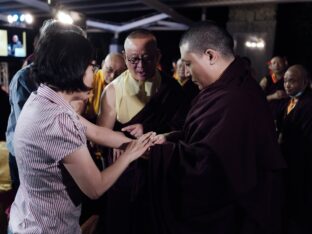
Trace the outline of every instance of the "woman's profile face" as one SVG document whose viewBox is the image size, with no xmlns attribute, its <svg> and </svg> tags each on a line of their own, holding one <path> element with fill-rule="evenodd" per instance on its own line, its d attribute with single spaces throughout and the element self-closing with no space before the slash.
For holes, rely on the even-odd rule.
<svg viewBox="0 0 312 234">
<path fill-rule="evenodd" d="M 93 69 L 93 65 L 90 64 L 87 68 L 85 72 L 85 74 L 83 78 L 84 83 L 87 87 L 92 88 L 93 88 L 93 80 L 94 74 Z"/>
<path fill-rule="evenodd" d="M 93 88 L 93 76 L 94 78 L 93 66 L 90 64 L 87 68 L 84 75 L 83 79 L 84 85 L 91 89 L 87 91 L 83 91 L 79 92 L 81 93 L 79 100 L 80 99 L 84 101 L 87 101 Z"/>
</svg>

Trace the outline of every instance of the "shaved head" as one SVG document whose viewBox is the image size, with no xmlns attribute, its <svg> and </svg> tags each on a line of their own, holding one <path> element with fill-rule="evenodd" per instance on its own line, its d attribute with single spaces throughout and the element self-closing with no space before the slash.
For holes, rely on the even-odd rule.
<svg viewBox="0 0 312 234">
<path fill-rule="evenodd" d="M 125 64 L 123 55 L 120 53 L 109 53 L 102 62 L 102 67 L 104 64 L 104 63 L 110 60 L 111 61 L 117 62 L 124 65 L 124 67 L 126 67 Z"/>
<path fill-rule="evenodd" d="M 279 56 L 275 56 L 270 60 L 269 67 L 274 73 L 279 74 L 283 74 L 287 68 L 288 64 L 287 59 L 285 57 Z"/>
<path fill-rule="evenodd" d="M 131 41 L 137 39 L 144 39 L 144 41 L 149 41 L 149 46 L 153 51 L 153 49 L 157 50 L 157 42 L 156 38 L 150 31 L 141 29 L 142 30 L 137 30 L 130 33 L 127 37 L 124 44 L 124 48 L 125 50 L 132 45 Z"/>
<path fill-rule="evenodd" d="M 128 35 L 125 41 L 124 46 L 124 52 L 126 64 L 129 71 L 132 77 L 136 80 L 143 81 L 151 78 L 155 75 L 160 58 L 160 52 L 157 47 L 157 41 L 154 35 L 150 31 L 146 30 L 136 30 Z"/>
<path fill-rule="evenodd" d="M 108 83 L 109 83 L 119 76 L 119 75 L 127 69 L 123 55 L 119 53 L 111 53 L 106 56 L 102 63 L 102 70 L 105 78 L 105 82 Z"/>
<path fill-rule="evenodd" d="M 308 78 L 308 73 L 306 69 L 301 65 L 297 64 L 292 66 L 288 68 L 284 76 L 284 87 L 287 94 L 287 95 L 291 96 L 295 96 L 299 94 L 304 91 L 308 84 L 309 83 Z"/>
<path fill-rule="evenodd" d="M 225 56 L 233 56 L 234 52 L 233 53 L 234 42 L 232 36 L 222 27 L 221 27 L 212 21 L 205 21 L 196 24 L 187 31 L 185 32 L 180 41 L 180 46 L 181 48 L 184 44 L 188 44 L 189 51 L 196 53 L 203 54 L 208 48 L 218 51 Z"/>
<path fill-rule="evenodd" d="M 304 80 L 308 79 L 308 73 L 304 66 L 300 65 L 301 64 L 298 64 L 294 65 L 290 67 L 289 67 L 287 71 L 289 71 L 297 73 L 300 75 L 301 79 L 305 79 Z"/>
</svg>

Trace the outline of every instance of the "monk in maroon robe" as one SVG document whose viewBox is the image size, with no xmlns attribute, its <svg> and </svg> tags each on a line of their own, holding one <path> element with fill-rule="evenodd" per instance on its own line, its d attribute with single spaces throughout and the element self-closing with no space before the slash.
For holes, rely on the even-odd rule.
<svg viewBox="0 0 312 234">
<path fill-rule="evenodd" d="M 149 181 L 151 212 L 153 224 L 151 228 L 151 233 L 163 233 L 196 234 L 200 233 L 225 234 L 257 234 L 280 233 L 281 221 L 281 206 L 280 202 L 281 182 L 281 169 L 285 167 L 285 163 L 280 154 L 272 116 L 264 95 L 257 83 L 251 76 L 247 65 L 240 59 L 233 56 L 233 38 L 222 28 L 211 22 L 205 22 L 190 29 L 182 38 L 180 44 L 181 57 L 192 74 L 192 79 L 198 86 L 201 91 L 195 99 L 186 119 L 182 132 L 158 136 L 159 143 L 169 142 L 175 138 L 175 143 L 170 143 L 158 146 L 152 149 L 150 160 Z"/>
<path fill-rule="evenodd" d="M 157 70 L 157 66 L 160 56 L 155 36 L 148 31 L 144 30 L 137 30 L 129 34 L 125 42 L 125 51 L 126 63 L 128 70 L 107 86 L 102 95 L 106 96 L 102 99 L 103 113 L 99 115 L 98 124 L 108 127 L 112 127 L 117 131 L 132 129 L 124 132 L 135 137 L 139 137 L 139 132 L 147 132 L 152 129 L 156 132 L 162 133 L 182 128 L 187 111 L 188 105 L 184 105 L 185 96 L 182 89 L 176 80 L 171 77 L 169 77 Z M 133 234 L 148 233 L 150 219 L 148 207 L 149 208 L 146 179 L 148 164 L 147 158 L 141 158 L 136 163 L 132 163 L 106 194 L 107 198 L 106 206 L 99 222 L 99 231 L 108 234 Z M 142 82 L 152 81 L 155 85 L 158 74 L 161 77 L 160 82 L 156 92 L 149 96 L 148 100 L 141 110 L 128 120 L 124 122 L 117 119 L 117 108 L 115 104 L 118 95 L 115 95 L 118 89 L 125 86 L 120 86 L 129 79 Z M 124 109 L 130 109 L 135 107 L 125 104 Z M 141 100 L 145 99 L 138 94 L 136 96 Z M 113 157 L 110 157 L 108 164 L 112 163 Z M 132 96 L 122 96 L 124 100 Z M 125 94 L 126 90 L 119 92 Z M 141 129 L 134 127 L 141 126 Z M 115 92 L 111 92 L 113 87 Z M 114 116 L 109 113 L 115 113 Z"/>
</svg>

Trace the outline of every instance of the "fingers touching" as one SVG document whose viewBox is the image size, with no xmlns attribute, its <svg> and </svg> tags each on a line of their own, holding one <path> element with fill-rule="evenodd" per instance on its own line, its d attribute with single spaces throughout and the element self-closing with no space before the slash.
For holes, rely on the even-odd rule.
<svg viewBox="0 0 312 234">
<path fill-rule="evenodd" d="M 134 125 L 130 125 L 121 129 L 122 131 L 126 131 L 127 132 L 133 136 L 137 138 L 141 137 L 142 136 L 144 131 L 143 126 L 142 124 L 132 124 Z"/>
</svg>

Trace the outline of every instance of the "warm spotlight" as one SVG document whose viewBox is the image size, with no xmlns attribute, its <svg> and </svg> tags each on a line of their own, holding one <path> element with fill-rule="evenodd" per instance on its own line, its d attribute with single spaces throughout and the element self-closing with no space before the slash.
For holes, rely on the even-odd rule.
<svg viewBox="0 0 312 234">
<path fill-rule="evenodd" d="M 264 49 L 265 45 L 265 43 L 263 39 L 261 38 L 253 38 L 249 40 L 248 39 L 245 43 L 245 45 L 247 48 L 256 49 Z"/>
</svg>

